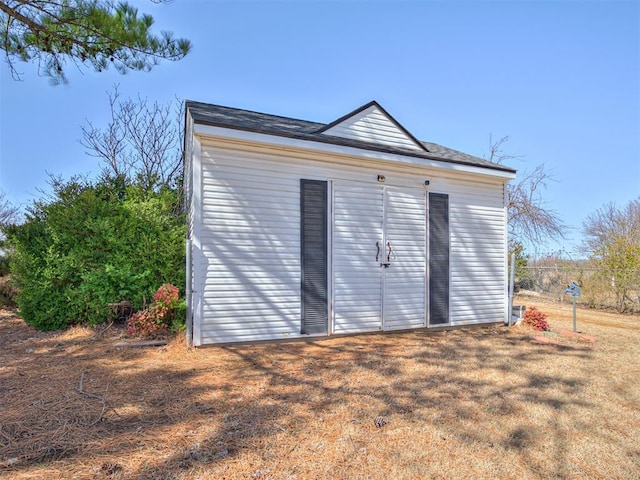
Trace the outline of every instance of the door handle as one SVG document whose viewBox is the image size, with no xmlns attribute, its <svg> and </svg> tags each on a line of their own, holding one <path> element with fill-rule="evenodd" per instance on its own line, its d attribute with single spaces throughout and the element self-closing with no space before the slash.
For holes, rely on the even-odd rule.
<svg viewBox="0 0 640 480">
<path fill-rule="evenodd" d="M 380 242 L 376 242 L 377 251 L 376 256 L 376 261 L 378 264 L 380 257 Z M 389 262 L 388 264 L 388 256 L 387 259 L 387 263 L 379 263 L 380 267 L 388 268 L 390 264 Z"/>
<path fill-rule="evenodd" d="M 387 254 L 387 263 L 390 263 L 390 260 L 392 252 L 392 247 L 390 243 L 391 242 L 387 242 L 388 253 Z"/>
</svg>

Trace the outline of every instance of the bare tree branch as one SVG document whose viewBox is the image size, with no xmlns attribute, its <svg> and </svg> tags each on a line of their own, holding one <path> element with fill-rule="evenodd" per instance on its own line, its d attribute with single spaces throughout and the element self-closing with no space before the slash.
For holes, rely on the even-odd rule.
<svg viewBox="0 0 640 480">
<path fill-rule="evenodd" d="M 117 176 L 121 176 L 128 177 L 131 172 L 132 166 L 126 154 L 126 133 L 121 123 L 118 118 L 118 102 L 119 96 L 118 87 L 114 86 L 113 92 L 108 93 L 110 109 L 111 119 L 104 130 L 97 128 L 88 120 L 86 125 L 80 127 L 83 135 L 82 145 L 87 148 L 86 153 L 92 156 L 100 158 L 109 165 L 111 173 Z"/>
<path fill-rule="evenodd" d="M 513 183 L 509 183 L 507 187 L 508 226 L 510 236 L 517 242 L 525 240 L 533 244 L 540 243 L 544 238 L 556 239 L 563 238 L 565 226 L 556 212 L 548 207 L 545 203 L 542 192 L 550 181 L 554 181 L 553 176 L 545 170 L 544 165 L 539 165 L 532 171 L 524 171 L 523 175 Z M 522 160 L 522 155 L 505 152 L 504 147 L 511 137 L 504 136 L 496 140 L 490 135 L 490 146 L 488 160 L 501 164 L 510 160 Z"/>
<path fill-rule="evenodd" d="M 565 226 L 556 212 L 545 204 L 541 190 L 545 188 L 548 182 L 553 180 L 552 176 L 546 172 L 543 165 L 539 165 L 532 172 L 525 172 L 517 183 L 509 184 L 507 188 L 508 196 L 508 222 L 510 235 L 517 239 L 525 239 L 532 243 L 540 243 L 544 238 L 556 239 L 563 238 Z"/>
<path fill-rule="evenodd" d="M 19 212 L 19 208 L 11 203 L 6 196 L 6 193 L 2 190 L 0 190 L 0 227 L 6 226 L 10 224 L 14 223 L 18 221 Z"/>
<path fill-rule="evenodd" d="M 489 136 L 489 143 L 490 147 L 488 160 L 495 163 L 502 164 L 508 161 L 513 160 L 522 160 L 522 155 L 506 152 L 503 150 L 503 146 L 508 142 L 510 138 L 508 135 L 504 136 L 497 140 L 493 141 L 493 136 L 491 133 Z"/>
<path fill-rule="evenodd" d="M 174 187 L 178 186 L 182 171 L 182 139 L 183 105 L 179 100 L 162 105 L 157 102 L 150 103 L 147 99 L 140 96 L 136 99 L 121 99 L 116 85 L 112 92 L 108 92 L 111 118 L 105 129 L 97 128 L 87 119 L 87 125 L 81 127 L 83 136 L 80 142 L 87 150 L 87 154 L 101 159 L 103 163 L 103 174 L 119 176 L 130 182 L 140 182 L 145 188 L 156 189 L 163 185 Z"/>
</svg>

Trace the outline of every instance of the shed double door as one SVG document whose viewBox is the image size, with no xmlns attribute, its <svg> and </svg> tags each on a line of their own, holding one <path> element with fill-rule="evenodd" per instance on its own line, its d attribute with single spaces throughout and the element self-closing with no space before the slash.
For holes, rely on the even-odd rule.
<svg viewBox="0 0 640 480">
<path fill-rule="evenodd" d="M 386 186 L 334 182 L 333 193 L 333 333 L 346 333 L 417 328 L 426 326 L 426 207 L 425 190 L 421 188 Z"/>
</svg>

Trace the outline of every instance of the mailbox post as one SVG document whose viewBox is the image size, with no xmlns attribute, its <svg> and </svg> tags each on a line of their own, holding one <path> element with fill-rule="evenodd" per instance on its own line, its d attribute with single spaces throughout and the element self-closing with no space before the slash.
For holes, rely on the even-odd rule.
<svg viewBox="0 0 640 480">
<path fill-rule="evenodd" d="M 576 326 L 576 297 L 580 296 L 581 290 L 579 286 L 573 281 L 569 287 L 563 292 L 566 294 L 571 294 L 573 302 L 573 330 L 574 334 L 577 331 Z"/>
</svg>

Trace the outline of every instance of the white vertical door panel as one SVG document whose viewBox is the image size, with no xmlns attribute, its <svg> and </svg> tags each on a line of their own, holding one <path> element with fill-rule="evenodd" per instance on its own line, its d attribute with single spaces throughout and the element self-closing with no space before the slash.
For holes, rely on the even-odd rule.
<svg viewBox="0 0 640 480">
<path fill-rule="evenodd" d="M 390 187 L 386 189 L 385 222 L 385 248 L 391 248 L 390 265 L 385 269 L 383 314 L 384 318 L 383 329 L 388 330 L 417 328 L 426 326 L 425 294 L 426 290 L 426 268 L 425 264 L 426 246 L 426 210 L 425 191 L 421 188 L 403 189 Z"/>
<path fill-rule="evenodd" d="M 387 187 L 335 182 L 333 201 L 333 306 L 334 318 L 333 333 L 346 333 L 417 328 L 425 326 L 426 316 L 425 306 L 426 278 L 426 206 L 424 189 Z"/>
<path fill-rule="evenodd" d="M 383 254 L 382 238 L 384 197 L 382 187 L 335 182 L 333 192 L 333 291 L 334 333 L 348 333 L 374 331 L 382 329 L 382 270 L 376 260 L 376 242 L 380 243 L 380 255 Z"/>
</svg>

